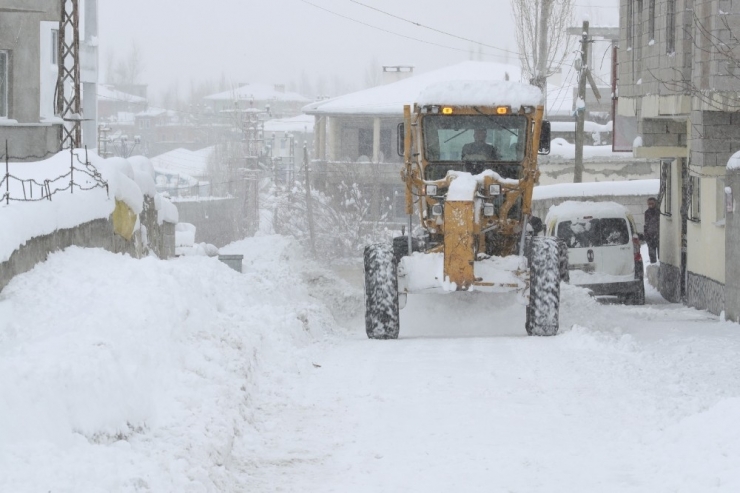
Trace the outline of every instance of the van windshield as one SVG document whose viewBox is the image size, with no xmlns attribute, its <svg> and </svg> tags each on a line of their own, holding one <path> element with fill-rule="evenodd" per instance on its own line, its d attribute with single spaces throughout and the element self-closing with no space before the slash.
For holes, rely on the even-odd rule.
<svg viewBox="0 0 740 493">
<path fill-rule="evenodd" d="M 556 236 L 564 241 L 569 248 L 585 248 L 607 246 L 616 246 L 628 244 L 630 240 L 629 235 L 629 231 L 626 219 L 620 218 L 601 218 L 585 219 L 586 218 L 573 221 L 564 221 L 559 223 L 556 232 Z"/>
</svg>

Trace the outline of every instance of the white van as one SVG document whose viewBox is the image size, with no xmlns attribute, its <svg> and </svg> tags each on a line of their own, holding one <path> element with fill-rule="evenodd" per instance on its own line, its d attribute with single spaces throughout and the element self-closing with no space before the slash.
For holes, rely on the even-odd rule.
<svg viewBox="0 0 740 493">
<path fill-rule="evenodd" d="M 546 218 L 546 235 L 561 237 L 568 247 L 570 283 L 588 288 L 594 295 L 601 296 L 607 295 L 618 296 L 621 302 L 628 304 L 644 304 L 645 298 L 643 275 L 643 264 L 640 252 L 640 243 L 633 218 L 624 206 L 614 202 L 587 202 L 567 201 L 559 205 L 551 207 Z"/>
</svg>

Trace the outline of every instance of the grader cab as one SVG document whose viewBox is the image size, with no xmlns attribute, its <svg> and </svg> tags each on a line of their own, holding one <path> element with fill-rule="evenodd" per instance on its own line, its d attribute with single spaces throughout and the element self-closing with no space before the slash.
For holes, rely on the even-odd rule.
<svg viewBox="0 0 740 493">
<path fill-rule="evenodd" d="M 532 193 L 539 176 L 537 154 L 549 152 L 549 122 L 544 121 L 540 90 L 532 86 L 502 81 L 498 82 L 453 82 L 430 86 L 414 105 L 404 107 L 404 122 L 399 127 L 399 153 L 405 157 L 401 174 L 406 186 L 406 211 L 409 216 L 409 234 L 395 238 L 392 245 L 376 244 L 367 246 L 364 253 L 365 275 L 366 328 L 368 337 L 376 339 L 396 339 L 399 333 L 399 308 L 404 307 L 407 294 L 460 291 L 519 292 L 527 298 L 526 329 L 529 335 L 555 335 L 558 330 L 560 279 L 567 275 L 567 249 L 557 238 L 538 236 L 540 221 L 531 215 Z M 412 215 L 418 214 L 421 234 L 412 236 Z"/>
</svg>

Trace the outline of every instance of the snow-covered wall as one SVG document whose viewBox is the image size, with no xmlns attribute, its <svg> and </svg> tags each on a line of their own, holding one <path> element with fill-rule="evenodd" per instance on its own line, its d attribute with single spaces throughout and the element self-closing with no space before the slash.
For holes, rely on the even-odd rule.
<svg viewBox="0 0 740 493">
<path fill-rule="evenodd" d="M 174 255 L 174 226 L 178 219 L 177 208 L 155 191 L 154 170 L 148 159 L 141 157 L 127 159 L 115 158 L 105 160 L 81 150 L 75 152 L 75 187 L 69 191 L 70 177 L 64 175 L 69 172 L 73 157 L 68 151 L 62 152 L 47 160 L 35 163 L 11 163 L 9 171 L 11 177 L 7 192 L 4 182 L 0 214 L 0 290 L 16 275 L 29 271 L 36 263 L 44 261 L 50 253 L 75 245 L 83 247 L 102 248 L 118 253 L 127 253 L 137 258 L 152 252 L 164 259 Z M 42 191 L 36 187 L 36 202 L 22 201 L 23 197 L 33 197 L 32 190 L 33 182 L 46 183 L 52 199 L 38 200 Z M 91 174 L 95 170 L 100 173 L 100 181 L 96 181 Z M 89 166 L 84 165 L 85 159 L 89 160 Z"/>
</svg>

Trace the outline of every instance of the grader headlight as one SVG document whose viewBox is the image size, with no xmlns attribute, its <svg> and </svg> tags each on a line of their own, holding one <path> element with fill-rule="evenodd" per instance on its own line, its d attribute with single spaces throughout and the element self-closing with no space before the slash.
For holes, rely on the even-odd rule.
<svg viewBox="0 0 740 493">
<path fill-rule="evenodd" d="M 436 217 L 442 216 L 443 214 L 443 209 L 442 205 L 438 204 L 437 204 L 432 207 L 432 215 Z"/>
<path fill-rule="evenodd" d="M 490 204 L 486 203 L 484 206 L 483 213 L 485 217 L 491 217 L 495 215 L 495 209 L 494 204 Z"/>
<path fill-rule="evenodd" d="M 426 189 L 425 191 L 427 196 L 433 196 L 437 195 L 438 189 L 437 185 L 426 185 Z"/>
<path fill-rule="evenodd" d="M 497 196 L 501 194 L 501 185 L 499 184 L 493 184 L 489 186 L 489 195 L 493 196 Z"/>
</svg>

